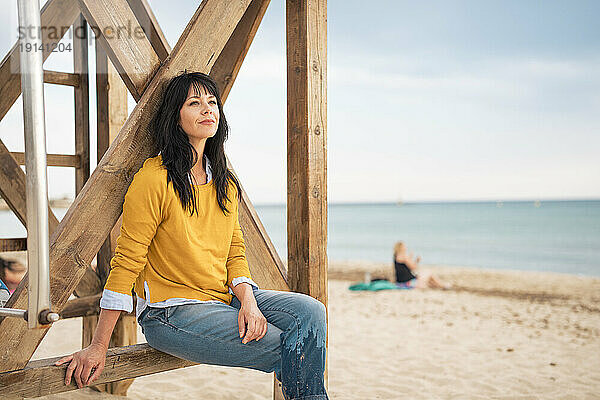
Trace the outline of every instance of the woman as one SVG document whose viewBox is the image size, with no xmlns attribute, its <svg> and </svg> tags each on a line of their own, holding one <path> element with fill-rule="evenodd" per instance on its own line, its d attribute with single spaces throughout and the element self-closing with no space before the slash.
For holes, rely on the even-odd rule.
<svg viewBox="0 0 600 400">
<path fill-rule="evenodd" d="M 326 312 L 324 304 L 306 294 L 260 289 L 252 279 L 245 255 L 245 247 L 238 217 L 239 183 L 227 166 L 223 147 L 229 131 L 216 84 L 208 75 L 195 72 L 180 74 L 169 82 L 152 125 L 160 154 L 145 161 L 143 166 L 135 175 L 125 197 L 121 231 L 100 305 L 101 311 L 91 346 L 58 361 L 57 366 L 69 361 L 64 384 L 69 384 L 72 374 L 79 388 L 92 383 L 103 370 L 110 336 L 121 311 L 132 311 L 132 286 L 138 296 L 136 314 L 149 345 L 166 353 L 199 363 L 250 368 L 275 373 L 286 399 L 328 399 L 324 386 Z"/>
<path fill-rule="evenodd" d="M 408 288 L 435 288 L 448 289 L 452 286 L 442 282 L 430 272 L 422 272 L 417 275 L 416 272 L 420 259 L 419 255 L 414 260 L 412 253 L 407 256 L 407 249 L 403 242 L 397 242 L 394 247 L 394 265 L 397 285 Z"/>
</svg>

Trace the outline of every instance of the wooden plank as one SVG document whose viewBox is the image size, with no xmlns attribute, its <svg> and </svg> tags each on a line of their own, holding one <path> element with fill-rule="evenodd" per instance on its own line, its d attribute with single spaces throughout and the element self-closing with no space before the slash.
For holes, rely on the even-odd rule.
<svg viewBox="0 0 600 400">
<path fill-rule="evenodd" d="M 146 35 L 149 39 L 154 50 L 161 61 L 165 60 L 171 51 L 170 45 L 166 39 L 151 8 L 146 0 L 128 0 L 128 2 L 141 27 L 143 28 Z"/>
<path fill-rule="evenodd" d="M 62 357 L 54 357 L 47 359 L 32 361 L 23 369 L 0 373 L 0 399 L 16 399 L 43 396 L 49 394 L 77 390 L 76 384 L 73 379 L 68 387 L 64 383 L 67 364 L 55 367 L 54 363 Z M 169 355 L 152 348 L 147 344 L 139 344 L 130 346 L 108 349 L 104 371 L 94 383 L 99 384 L 138 377 L 198 364 Z"/>
<path fill-rule="evenodd" d="M 88 66 L 88 41 L 87 24 L 83 16 L 80 13 L 73 26 L 74 31 L 79 33 L 73 36 L 73 55 L 74 71 L 79 77 L 80 84 L 74 89 L 75 141 L 75 152 L 80 160 L 80 164 L 75 171 L 75 192 L 77 196 L 90 176 L 89 112 L 89 89 Z"/>
<path fill-rule="evenodd" d="M 48 166 L 73 167 L 78 168 L 81 164 L 81 159 L 79 155 L 55 154 L 47 154 L 46 157 Z M 13 157 L 18 165 L 25 165 L 25 152 L 9 152 Z"/>
<path fill-rule="evenodd" d="M 2 238 L 0 241 L 0 252 L 17 251 L 27 251 L 27 238 Z"/>
<path fill-rule="evenodd" d="M 43 75 L 45 83 L 68 86 L 78 87 L 80 82 L 78 74 L 62 72 L 58 71 L 45 70 Z"/>
<path fill-rule="evenodd" d="M 127 90 L 116 69 L 108 59 L 108 55 L 100 44 L 96 42 L 95 51 L 96 49 L 97 115 L 97 159 L 100 161 L 126 121 L 128 116 L 127 97 Z M 121 215 L 104 242 L 97 256 L 97 265 L 96 270 L 104 287 L 110 270 L 110 263 L 116 247 L 116 239 L 120 235 Z"/>
<path fill-rule="evenodd" d="M 254 0 L 250 4 L 214 65 L 210 72 L 211 77 L 217 82 L 223 102 L 225 102 L 237 77 L 240 68 L 245 57 L 256 34 L 258 28 L 271 0 Z"/>
<path fill-rule="evenodd" d="M 210 70 L 249 4 L 249 0 L 232 3 L 221 0 L 205 0 L 199 7 L 169 57 L 152 80 L 121 131 L 68 211 L 51 239 L 50 254 L 51 295 L 52 303 L 60 311 L 84 273 L 86 267 L 91 261 L 120 214 L 124 196 L 133 176 L 147 158 L 157 154 L 149 128 L 150 121 L 157 108 L 167 81 L 186 68 L 206 72 Z M 23 368 L 48 329 L 28 331 L 24 323 L 13 318 L 2 318 L 0 322 L 0 333 L 4 340 L 0 355 L 0 372 Z M 6 306 L 12 308 L 25 308 L 26 292 L 17 290 Z M 272 282 L 257 282 L 263 287 L 284 290 L 288 286 L 282 276 L 276 276 Z M 266 267 L 262 265 L 254 265 L 254 270 Z"/>
<path fill-rule="evenodd" d="M 286 0 L 287 86 L 287 136 L 288 194 L 287 198 L 288 252 L 288 280 L 291 290 L 304 293 L 316 298 L 327 306 L 327 144 L 326 136 L 327 130 L 327 0 Z M 327 385 L 327 368 L 324 379 Z"/>
<path fill-rule="evenodd" d="M 93 295 L 98 293 L 102 291 L 103 285 L 100 278 L 96 272 L 91 267 L 87 267 L 85 270 L 84 276 L 73 293 L 78 297 L 84 297 Z"/>
<path fill-rule="evenodd" d="M 160 60 L 126 0 L 79 0 L 81 10 L 100 43 L 108 54 L 111 60 L 121 75 L 123 81 L 136 101 L 139 100 L 146 87 L 160 66 Z"/>
<path fill-rule="evenodd" d="M 60 314 L 61 319 L 90 316 L 95 316 L 99 315 L 100 309 L 99 305 L 101 297 L 101 293 L 97 293 L 97 294 L 89 296 L 81 297 L 74 299 L 68 301 L 63 309 Z"/>
<path fill-rule="evenodd" d="M 118 134 L 127 119 L 128 108 L 127 103 L 127 89 L 117 71 L 109 60 L 105 50 L 96 42 L 97 121 L 98 131 L 97 159 L 102 159 L 110 144 Z M 137 344 L 137 323 L 134 315 L 121 314 L 114 327 L 109 343 L 109 347 L 117 347 Z M 120 233 L 122 217 L 116 222 L 97 255 L 97 264 L 96 271 L 104 286 L 110 270 L 110 262 L 115 252 L 116 240 Z M 97 390 L 117 395 L 125 396 L 129 387 L 133 382 L 133 378 L 120 381 L 93 386 Z M 98 321 L 98 315 L 83 317 L 82 348 L 86 347 L 91 343 Z"/>
<path fill-rule="evenodd" d="M 79 9 L 77 5 L 77 0 L 48 0 L 41 11 L 41 25 L 44 29 L 42 31 L 43 53 L 43 59 L 46 60 L 51 53 L 52 45 L 58 43 L 68 30 L 79 14 Z M 18 40 L 5 57 L 0 64 L 0 119 L 1 121 L 17 99 L 21 93 L 20 66 L 20 50 Z"/>
</svg>

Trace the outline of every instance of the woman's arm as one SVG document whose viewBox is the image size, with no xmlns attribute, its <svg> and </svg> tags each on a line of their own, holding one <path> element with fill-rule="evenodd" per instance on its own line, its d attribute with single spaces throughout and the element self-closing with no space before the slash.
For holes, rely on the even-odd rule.
<svg viewBox="0 0 600 400">
<path fill-rule="evenodd" d="M 233 290 L 241 305 L 238 314 L 238 325 L 240 338 L 244 337 L 241 342 L 245 344 L 253 340 L 259 341 L 267 332 L 267 321 L 257 305 L 252 286 L 248 283 L 242 282 L 233 287 Z"/>
<path fill-rule="evenodd" d="M 404 262 L 411 271 L 415 271 L 418 269 L 418 265 L 420 261 L 420 257 L 417 257 L 416 260 L 413 260 L 413 257 L 411 252 L 410 256 L 409 256 L 402 260 L 403 261 L 398 260 L 398 262 Z"/>
<path fill-rule="evenodd" d="M 58 366 L 70 361 L 66 371 L 65 380 L 65 385 L 69 385 L 73 376 L 79 389 L 95 381 L 102 372 L 105 366 L 106 354 L 108 349 L 111 336 L 117 321 L 122 311 L 120 310 L 101 309 L 97 326 L 90 345 L 84 349 L 69 356 L 63 357 L 54 364 Z M 95 367 L 95 370 L 91 376 L 89 375 Z"/>
</svg>

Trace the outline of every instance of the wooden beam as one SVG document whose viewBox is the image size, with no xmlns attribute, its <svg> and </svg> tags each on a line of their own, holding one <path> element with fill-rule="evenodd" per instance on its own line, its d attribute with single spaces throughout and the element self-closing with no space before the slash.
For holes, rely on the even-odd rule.
<svg viewBox="0 0 600 400">
<path fill-rule="evenodd" d="M 78 74 L 62 72 L 58 71 L 45 70 L 43 75 L 45 83 L 68 86 L 78 87 L 80 83 L 79 75 Z"/>
<path fill-rule="evenodd" d="M 75 152 L 80 160 L 80 164 L 75 171 L 75 194 L 77 196 L 90 176 L 90 140 L 89 135 L 90 131 L 89 124 L 89 99 L 88 54 L 88 37 L 87 24 L 82 14 L 80 14 L 73 25 L 73 29 L 75 33 L 73 36 L 73 55 L 74 73 L 78 75 L 80 83 L 74 90 L 74 108 L 75 124 L 74 128 L 75 138 Z"/>
<path fill-rule="evenodd" d="M 108 54 L 111 60 L 121 75 L 123 81 L 136 101 L 140 99 L 146 87 L 160 66 L 160 59 L 151 44 L 126 0 L 79 0 L 81 10 L 100 43 Z"/>
<path fill-rule="evenodd" d="M 79 155 L 55 154 L 47 154 L 46 157 L 48 166 L 73 167 L 78 168 L 81 164 L 81 159 Z M 9 152 L 13 157 L 18 165 L 25 165 L 25 152 Z"/>
<path fill-rule="evenodd" d="M 0 252 L 19 251 L 27 251 L 27 238 L 2 238 L 0 241 Z"/>
<path fill-rule="evenodd" d="M 97 159 L 100 161 L 126 121 L 128 116 L 127 89 L 120 77 L 118 72 L 109 60 L 107 54 L 100 43 L 96 42 L 95 50 L 96 54 L 97 129 Z M 121 220 L 121 215 L 104 242 L 97 256 L 97 272 L 104 287 L 110 270 L 110 262 L 113 256 L 116 245 L 116 240 L 120 234 Z"/>
<path fill-rule="evenodd" d="M 79 9 L 77 5 L 77 0 L 48 0 L 41 11 L 41 18 L 43 50 L 43 59 L 46 60 L 51 53 L 53 46 L 59 42 L 69 29 L 79 14 Z M 5 57 L 0 64 L 0 119 L 1 121 L 17 99 L 21 93 L 20 64 L 20 51 L 18 40 Z"/>
<path fill-rule="evenodd" d="M 287 87 L 287 158 L 288 174 L 287 178 L 288 274 L 290 288 L 294 291 L 304 293 L 316 298 L 327 305 L 327 122 L 327 0 L 286 0 Z M 327 385 L 327 369 L 324 379 Z"/>
<path fill-rule="evenodd" d="M 84 276 L 73 293 L 78 297 L 84 297 L 93 295 L 98 293 L 102 291 L 104 285 L 101 280 L 96 271 L 89 267 L 85 269 Z"/>
<path fill-rule="evenodd" d="M 245 57 L 256 34 L 258 28 L 271 0 L 254 0 L 250 4 L 234 31 L 210 72 L 211 77 L 217 82 L 223 102 L 225 102 L 237 77 L 240 68 Z"/>
<path fill-rule="evenodd" d="M 65 319 L 78 317 L 93 316 L 97 316 L 100 311 L 99 305 L 101 297 L 101 293 L 97 293 L 97 294 L 89 296 L 76 298 L 68 301 L 65 305 L 63 309 L 60 314 L 60 319 Z"/>
<path fill-rule="evenodd" d="M 169 355 L 152 348 L 147 344 L 139 344 L 125 347 L 111 348 L 108 351 L 104 370 L 94 383 L 100 384 L 138 377 L 190 366 L 198 364 Z M 65 386 L 64 381 L 67 364 L 55 367 L 54 363 L 62 357 L 54 357 L 46 359 L 31 361 L 25 368 L 6 372 L 0 373 L 0 399 L 17 399 L 43 396 L 48 394 L 59 393 L 78 389 L 73 379 L 69 386 Z"/>
<path fill-rule="evenodd" d="M 71 206 L 51 239 L 50 254 L 51 296 L 52 303 L 60 311 L 120 214 L 125 193 L 134 175 L 148 157 L 155 156 L 157 152 L 149 127 L 150 121 L 158 106 L 166 82 L 185 69 L 209 72 L 249 4 L 248 0 L 231 3 L 221 0 L 207 0 L 201 3 L 171 54 L 146 88 L 138 104 L 77 198 Z M 2 318 L 0 322 L 0 335 L 4 338 L 0 356 L 0 372 L 23 368 L 48 329 L 28 331 L 24 322 L 11 318 Z M 23 309 L 27 301 L 25 292 L 21 286 L 8 302 L 7 307 Z M 258 282 L 262 287 L 284 290 L 288 288 L 283 276 L 276 276 L 272 282 Z M 262 265 L 255 265 L 253 269 L 266 268 Z"/>
<path fill-rule="evenodd" d="M 143 29 L 146 35 L 150 41 L 153 48 L 161 62 L 165 60 L 171 51 L 171 48 L 162 31 L 151 8 L 146 0 L 127 0 L 138 22 Z"/>
</svg>

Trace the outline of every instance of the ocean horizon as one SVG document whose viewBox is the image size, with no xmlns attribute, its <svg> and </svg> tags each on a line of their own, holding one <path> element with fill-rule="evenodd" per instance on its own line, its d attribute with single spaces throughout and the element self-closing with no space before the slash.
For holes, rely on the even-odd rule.
<svg viewBox="0 0 600 400">
<path fill-rule="evenodd" d="M 600 276 L 600 199 L 577 199 L 573 200 L 443 201 L 427 201 L 396 203 L 330 203 L 328 207 L 328 258 L 334 261 L 362 261 L 392 263 L 392 248 L 396 241 L 404 241 L 410 252 L 421 256 L 422 264 L 497 269 L 556 272 L 587 276 Z M 263 204 L 254 206 L 281 258 L 287 259 L 286 204 Z M 25 237 L 27 232 L 10 210 L 0 210 L 0 237 Z M 52 208 L 59 219 L 66 214 L 67 208 Z"/>
</svg>

